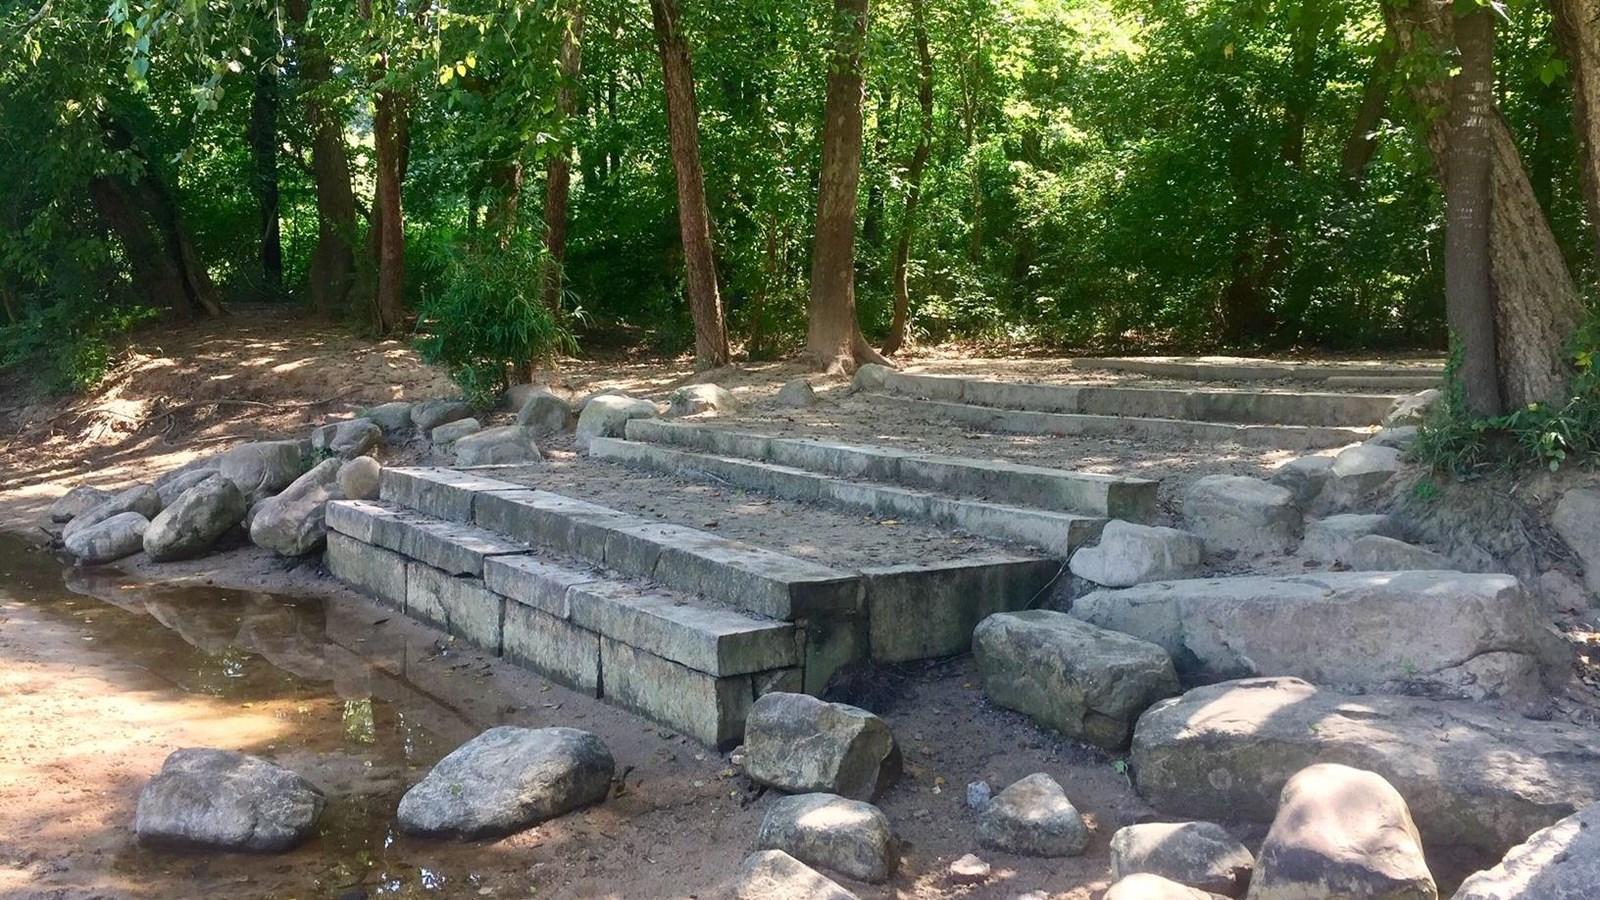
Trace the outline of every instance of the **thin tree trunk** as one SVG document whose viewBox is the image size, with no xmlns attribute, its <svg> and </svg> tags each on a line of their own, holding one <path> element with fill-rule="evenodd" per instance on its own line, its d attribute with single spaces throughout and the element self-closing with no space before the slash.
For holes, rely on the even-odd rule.
<svg viewBox="0 0 1600 900">
<path fill-rule="evenodd" d="M 1572 81 L 1573 127 L 1579 143 L 1579 177 L 1591 231 L 1595 265 L 1600 268 L 1600 32 L 1600 0 L 1552 0 L 1551 5 L 1557 38 L 1569 65 Z"/>
<path fill-rule="evenodd" d="M 1496 369 L 1496 339 L 1491 254 L 1491 212 L 1493 167 L 1491 121 L 1494 114 L 1493 13 L 1484 6 L 1455 17 L 1455 33 L 1460 71 L 1451 84 L 1450 134 L 1445 164 L 1446 243 L 1445 260 L 1447 319 L 1461 356 L 1457 377 L 1469 408 L 1483 416 L 1499 415 L 1504 409 Z"/>
<path fill-rule="evenodd" d="M 516 225 L 516 218 L 520 204 L 523 176 L 523 167 L 520 160 L 513 157 L 494 161 L 489 167 L 488 182 L 493 191 L 493 202 L 485 214 L 484 230 L 492 235 L 498 249 L 504 251 L 509 247 Z"/>
<path fill-rule="evenodd" d="M 273 62 L 264 62 L 256 75 L 248 132 L 252 152 L 254 184 L 259 213 L 259 250 L 264 294 L 273 299 L 281 296 L 283 288 L 279 182 L 277 167 L 278 129 L 277 125 L 278 95 L 277 75 Z"/>
<path fill-rule="evenodd" d="M 406 155 L 408 104 L 404 96 L 389 90 L 379 89 L 374 97 L 374 130 L 376 173 L 373 227 L 376 231 L 377 288 L 374 300 L 378 332 L 390 335 L 402 326 L 404 314 L 404 237 L 401 199 Z"/>
<path fill-rule="evenodd" d="M 547 161 L 544 206 L 544 243 L 548 257 L 542 284 L 542 298 L 546 306 L 559 316 L 563 306 L 563 279 L 569 220 L 569 204 L 571 185 L 571 157 L 573 150 L 570 140 L 563 140 L 560 150 Z M 584 22 L 583 0 L 573 0 L 567 26 L 563 33 L 559 59 L 562 80 L 556 96 L 556 108 L 563 129 L 569 129 L 578 107 L 578 92 L 582 69 L 582 46 Z"/>
<path fill-rule="evenodd" d="M 1340 157 L 1340 176 L 1349 195 L 1358 195 L 1364 181 L 1366 170 L 1378 146 L 1378 127 L 1382 120 L 1391 86 L 1393 70 L 1398 53 L 1395 43 L 1387 42 L 1374 59 L 1372 69 L 1365 84 L 1355 118 Z"/>
<path fill-rule="evenodd" d="M 318 316 L 333 316 L 345 310 L 356 275 L 355 239 L 357 211 L 342 118 L 337 108 L 315 94 L 331 77 L 331 65 L 321 39 L 305 29 L 309 13 L 309 0 L 290 0 L 287 9 L 300 31 L 299 70 L 307 92 L 305 107 L 312 143 L 312 165 L 318 216 L 318 240 L 308 267 L 307 280 L 309 307 Z"/>
<path fill-rule="evenodd" d="M 916 231 L 923 173 L 930 155 L 933 132 L 933 67 L 926 25 L 925 0 L 912 0 L 911 7 L 919 66 L 918 94 L 919 110 L 919 136 L 907 173 L 907 194 L 902 215 L 900 233 L 895 250 L 893 278 L 894 304 L 890 331 L 882 351 L 887 357 L 896 353 L 905 345 L 909 319 L 909 294 L 907 275 L 910 250 Z"/>
<path fill-rule="evenodd" d="M 711 242 L 711 225 L 704 185 L 704 176 L 699 153 L 698 118 L 690 53 L 686 37 L 681 30 L 677 0 L 651 0 L 652 17 L 664 74 L 666 108 L 671 149 L 678 196 L 680 232 L 683 248 L 687 289 L 695 330 L 695 366 L 700 370 L 727 365 L 730 355 Z"/>
<path fill-rule="evenodd" d="M 830 372 L 849 373 L 865 362 L 888 364 L 863 338 L 857 318 L 854 279 L 854 248 L 862 139 L 863 75 L 861 57 L 867 32 L 869 0 L 835 0 L 835 30 L 825 101 L 818 207 L 812 260 L 807 353 L 813 364 Z"/>
</svg>

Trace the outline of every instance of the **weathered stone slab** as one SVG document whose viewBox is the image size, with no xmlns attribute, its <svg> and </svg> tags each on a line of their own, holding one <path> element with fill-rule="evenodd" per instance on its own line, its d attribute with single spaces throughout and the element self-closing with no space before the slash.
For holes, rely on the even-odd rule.
<svg viewBox="0 0 1600 900">
<path fill-rule="evenodd" d="M 787 623 L 758 620 L 729 609 L 687 603 L 680 597 L 619 582 L 599 581 L 572 588 L 568 594 L 573 624 L 713 676 L 731 676 L 800 665 L 794 627 Z"/>
<path fill-rule="evenodd" d="M 1453 900 L 1591 900 L 1600 884 L 1600 803 L 1583 810 L 1535 833 L 1525 841 L 1512 849 L 1498 865 L 1469 877 L 1453 896 Z"/>
<path fill-rule="evenodd" d="M 403 610 L 405 605 L 407 582 L 407 559 L 400 554 L 374 546 L 337 531 L 329 531 L 325 561 L 330 573 L 341 581 L 374 598 Z"/>
<path fill-rule="evenodd" d="M 566 619 L 571 617 L 570 588 L 595 581 L 604 576 L 596 570 L 584 570 L 548 562 L 526 555 L 490 556 L 484 560 L 484 579 L 488 588 L 521 604 L 535 608 L 558 618 Z"/>
<path fill-rule="evenodd" d="M 325 508 L 325 525 L 328 531 L 345 535 L 363 543 L 374 544 L 385 538 L 401 534 L 399 522 L 404 516 L 399 509 L 382 503 L 362 500 L 337 500 L 328 502 Z"/>
<path fill-rule="evenodd" d="M 1398 527 L 1387 514 L 1343 514 L 1329 516 L 1306 525 L 1304 538 L 1297 552 L 1307 559 L 1319 562 L 1328 563 L 1343 561 L 1347 556 L 1352 545 L 1360 538 L 1373 534 L 1391 537 L 1398 536 Z"/>
<path fill-rule="evenodd" d="M 458 578 L 420 562 L 410 562 L 407 572 L 406 614 L 435 625 L 485 651 L 498 656 L 501 651 L 505 599 L 483 587 L 483 582 L 475 578 Z"/>
<path fill-rule="evenodd" d="M 1086 595 L 1075 601 L 1070 614 L 1096 625 L 1149 640 L 1169 651 L 1180 676 L 1191 682 L 1259 675 L 1294 675 L 1322 684 L 1375 688 L 1416 686 L 1479 697 L 1490 695 L 1528 697 L 1538 694 L 1540 665 L 1560 651 L 1515 578 L 1510 576 L 1439 572 L 1364 573 L 1338 572 L 1286 577 L 1257 576 L 1160 582 Z"/>
<path fill-rule="evenodd" d="M 1105 587 L 1124 587 L 1151 581 L 1187 578 L 1197 574 L 1203 561 L 1204 543 L 1198 536 L 1174 528 L 1140 525 L 1117 519 L 1106 523 L 1097 546 L 1080 548 L 1070 557 L 1070 570 L 1078 577 Z"/>
<path fill-rule="evenodd" d="M 1202 477 L 1189 486 L 1183 499 L 1183 513 L 1189 529 L 1202 538 L 1207 549 L 1214 552 L 1224 550 L 1253 555 L 1283 552 L 1293 549 L 1301 534 L 1301 511 L 1294 501 L 1294 494 L 1288 489 L 1251 477 L 1219 474 Z"/>
<path fill-rule="evenodd" d="M 495 491 L 479 494 L 474 509 L 474 520 L 477 525 L 535 546 L 542 545 L 599 563 L 605 563 L 607 538 L 617 529 L 646 522 L 642 518 L 578 500 L 538 490 L 519 489 L 510 491 Z M 650 574 L 628 572 L 624 574 Z"/>
<path fill-rule="evenodd" d="M 992 556 L 933 565 L 911 564 L 867 568 L 862 570 L 872 659 L 882 662 L 902 662 L 964 653 L 971 646 L 973 631 L 980 621 L 994 613 L 1025 608 L 1059 573 L 1059 562 L 1012 556 Z"/>
<path fill-rule="evenodd" d="M 396 549 L 408 556 L 453 575 L 482 576 L 484 561 L 495 556 L 527 553 L 527 546 L 485 529 L 459 523 L 418 518 L 410 521 L 402 519 L 400 526 L 403 530 L 402 545 Z"/>
<path fill-rule="evenodd" d="M 615 640 L 602 637 L 600 641 L 603 690 L 605 697 L 616 704 L 635 711 L 704 743 L 719 748 L 736 744 L 743 733 L 746 719 L 754 699 L 752 676 L 744 675 L 718 678 L 675 663 Z"/>
<path fill-rule="evenodd" d="M 480 492 L 521 489 L 520 485 L 446 468 L 408 467 L 392 467 L 382 470 L 379 499 L 438 518 L 463 523 L 472 523 L 474 499 Z"/>
<path fill-rule="evenodd" d="M 846 890 L 825 876 L 781 850 L 766 850 L 756 852 L 746 859 L 736 874 L 731 890 L 732 900 L 857 900 L 856 895 Z"/>
<path fill-rule="evenodd" d="M 1600 736 L 1587 727 L 1553 721 L 1536 721 L 1487 704 L 1380 695 L 1349 696 L 1321 689 L 1297 678 L 1261 678 L 1206 686 L 1152 707 L 1139 721 L 1130 755 L 1138 789 L 1158 810 L 1173 816 L 1263 822 L 1273 819 L 1282 787 L 1291 776 L 1313 763 L 1332 762 L 1375 772 L 1387 779 L 1409 804 L 1429 854 L 1462 851 L 1486 866 L 1530 834 L 1600 799 Z"/>
<path fill-rule="evenodd" d="M 601 661 L 600 636 L 533 607 L 509 601 L 505 608 L 502 642 L 502 655 L 509 662 L 536 672 L 558 683 L 593 696 L 601 694 Z"/>
</svg>

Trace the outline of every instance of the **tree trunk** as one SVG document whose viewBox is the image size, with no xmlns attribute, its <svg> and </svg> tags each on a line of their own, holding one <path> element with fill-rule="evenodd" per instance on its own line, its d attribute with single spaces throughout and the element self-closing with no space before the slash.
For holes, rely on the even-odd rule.
<svg viewBox="0 0 1600 900">
<path fill-rule="evenodd" d="M 282 295 L 282 249 L 280 231 L 280 202 L 277 163 L 278 129 L 277 125 L 278 93 L 277 75 L 273 62 L 264 62 L 256 75 L 248 132 L 253 164 L 253 185 L 258 202 L 259 220 L 260 263 L 263 280 L 263 294 L 273 300 Z"/>
<path fill-rule="evenodd" d="M 497 160 L 490 164 L 488 181 L 493 193 L 493 202 L 485 214 L 484 230 L 492 235 L 498 249 L 504 251 L 509 247 L 515 228 L 517 215 L 520 204 L 524 167 L 519 159 L 512 157 Z"/>
<path fill-rule="evenodd" d="M 1514 139 L 1498 110 L 1491 107 L 1486 124 L 1492 164 L 1489 233 L 1498 382 L 1503 403 L 1509 408 L 1559 399 L 1565 390 L 1569 370 L 1564 346 L 1586 313 L 1546 217 L 1534 195 Z M 1402 52 L 1426 52 L 1457 46 L 1449 11 L 1425 2 L 1414 2 L 1406 6 L 1383 5 Z M 1427 122 L 1426 141 L 1434 157 L 1436 172 L 1449 193 L 1448 159 L 1453 117 L 1437 116 Z M 1444 79 L 1423 79 L 1410 84 L 1418 109 L 1451 109 L 1450 86 Z"/>
<path fill-rule="evenodd" d="M 1594 244 L 1594 264 L 1600 268 L 1600 32 L 1600 0 L 1552 0 L 1551 5 L 1557 38 L 1569 65 L 1572 81 L 1573 127 L 1579 143 L 1579 177 Z"/>
<path fill-rule="evenodd" d="M 851 373 L 864 362 L 887 363 L 862 337 L 857 317 L 854 283 L 854 247 L 862 138 L 863 76 L 861 60 L 867 29 L 869 0 L 835 0 L 835 32 L 826 90 L 818 205 L 812 262 L 807 354 L 813 364 L 830 372 Z"/>
<path fill-rule="evenodd" d="M 1491 123 L 1494 111 L 1493 12 L 1481 6 L 1458 17 L 1454 24 L 1460 71 L 1452 82 L 1445 184 L 1446 224 L 1445 261 L 1447 319 L 1462 358 L 1456 375 L 1469 407 L 1479 415 L 1492 416 L 1504 412 L 1496 366 L 1496 343 L 1490 236 L 1493 169 Z"/>
<path fill-rule="evenodd" d="M 680 231 L 689 299 L 695 330 L 695 366 L 701 370 L 727 365 L 730 355 L 711 242 L 711 225 L 704 185 L 704 176 L 699 153 L 698 119 L 689 46 L 680 26 L 677 0 L 651 0 L 652 18 L 664 72 L 666 111 L 678 199 Z"/>
<path fill-rule="evenodd" d="M 403 326 L 404 238 L 401 200 L 407 140 L 408 105 L 405 97 L 391 90 L 379 89 L 374 98 L 374 131 L 376 174 L 373 227 L 376 232 L 377 289 L 374 299 L 377 326 L 380 334 L 391 334 Z"/>
<path fill-rule="evenodd" d="M 544 304 L 559 317 L 563 306 L 563 271 L 568 233 L 572 146 L 569 140 L 564 139 L 560 149 L 547 161 L 544 207 L 544 244 L 548 256 L 541 289 Z M 578 108 L 578 92 L 581 73 L 584 12 L 582 0 L 573 0 L 567 27 L 563 33 L 559 59 L 562 80 L 556 95 L 556 110 L 564 130 L 569 128 Z"/>
<path fill-rule="evenodd" d="M 190 307 L 184 280 L 162 237 L 139 202 L 132 196 L 135 192 L 124 179 L 101 176 L 90 180 L 90 195 L 100 216 L 121 243 L 134 292 L 144 304 L 192 316 L 195 311 Z"/>
<path fill-rule="evenodd" d="M 882 351 L 887 357 L 896 353 L 905 345 L 909 318 L 909 293 L 907 276 L 910 248 L 915 235 L 923 174 L 930 155 L 934 123 L 933 92 L 933 67 L 926 26 L 925 0 L 912 0 L 911 7 L 919 65 L 918 95 L 919 109 L 919 136 L 906 176 L 908 187 L 894 259 L 893 279 L 894 305 L 890 331 Z"/>
<path fill-rule="evenodd" d="M 306 114 L 312 142 L 312 166 L 318 215 L 318 238 L 307 272 L 309 307 L 318 316 L 333 316 L 345 310 L 355 278 L 356 204 L 342 118 L 336 108 L 314 94 L 331 76 L 330 62 L 319 37 L 305 30 L 309 12 L 309 0 L 290 0 L 287 11 L 300 28 L 299 69 L 307 90 Z"/>
<path fill-rule="evenodd" d="M 1340 157 L 1340 176 L 1349 195 L 1354 196 L 1360 192 L 1368 165 L 1373 157 L 1378 144 L 1377 130 L 1386 107 L 1398 50 L 1390 40 L 1386 42 L 1374 59 L 1372 69 L 1364 86 L 1354 121 Z"/>
</svg>

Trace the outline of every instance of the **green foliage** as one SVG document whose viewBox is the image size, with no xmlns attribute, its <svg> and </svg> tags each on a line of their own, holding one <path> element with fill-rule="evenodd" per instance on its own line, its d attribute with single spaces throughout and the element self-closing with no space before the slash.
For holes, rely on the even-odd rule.
<svg viewBox="0 0 1600 900">
<path fill-rule="evenodd" d="M 524 368 L 576 348 L 570 332 L 542 303 L 538 292 L 549 260 L 541 251 L 524 245 L 493 252 L 457 245 L 442 247 L 434 261 L 433 279 L 442 286 L 438 294 L 425 297 L 420 305 L 417 344 L 425 360 L 445 366 L 469 400 L 486 407 L 509 385 L 511 376 Z"/>
<path fill-rule="evenodd" d="M 1453 352 L 1448 366 L 1444 400 L 1421 429 L 1410 453 L 1417 461 L 1465 480 L 1489 472 L 1514 472 L 1541 467 L 1553 472 L 1568 464 L 1591 466 L 1600 461 L 1600 314 L 1592 314 L 1569 342 L 1573 372 L 1565 398 L 1560 403 L 1535 403 L 1492 418 L 1477 417 L 1467 407 L 1459 381 L 1452 377 L 1459 364 L 1459 352 Z"/>
<path fill-rule="evenodd" d="M 49 306 L 15 324 L 0 327 L 0 369 L 18 367 L 30 373 L 35 391 L 46 397 L 84 390 L 97 384 L 115 361 L 114 340 L 138 323 L 155 317 L 156 311 L 140 307 L 95 309 L 89 310 L 62 303 Z"/>
</svg>

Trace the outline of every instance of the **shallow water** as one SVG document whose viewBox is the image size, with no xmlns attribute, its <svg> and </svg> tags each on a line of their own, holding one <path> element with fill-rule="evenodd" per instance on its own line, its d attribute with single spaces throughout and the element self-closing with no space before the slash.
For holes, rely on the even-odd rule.
<svg viewBox="0 0 1600 900">
<path fill-rule="evenodd" d="M 451 860 L 469 850 L 407 840 L 393 830 L 393 811 L 406 786 L 472 732 L 483 714 L 448 694 L 468 693 L 480 703 L 493 693 L 470 690 L 473 670 L 484 665 L 443 645 L 417 647 L 415 635 L 385 636 L 387 615 L 374 607 L 348 609 L 322 601 L 208 587 L 154 587 L 130 584 L 114 572 L 68 569 L 20 537 L 0 534 L 0 602 L 79 631 L 84 658 L 64 661 L 79 671 L 110 654 L 155 676 L 164 689 L 137 693 L 138 702 L 184 708 L 198 700 L 272 717 L 276 726 L 265 744 L 236 746 L 301 770 L 328 793 L 329 803 L 316 837 L 293 853 L 272 857 L 180 853 L 138 847 L 129 836 L 115 856 L 114 870 L 132 888 L 175 876 L 207 895 L 221 895 L 220 884 L 238 885 L 226 895 L 264 892 L 274 896 L 342 896 L 474 893 L 479 880 L 468 860 Z M 455 674 L 451 690 L 423 689 L 408 676 L 420 666 L 433 677 Z"/>
</svg>

